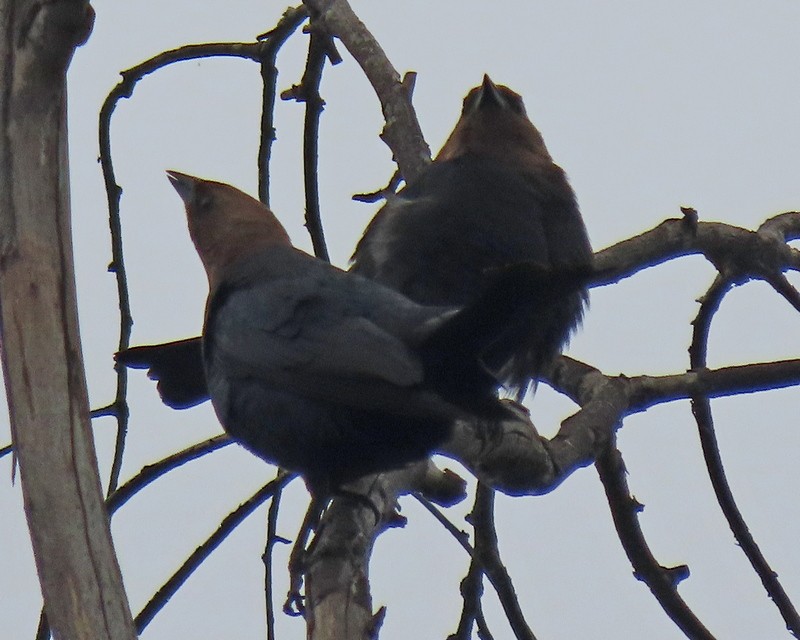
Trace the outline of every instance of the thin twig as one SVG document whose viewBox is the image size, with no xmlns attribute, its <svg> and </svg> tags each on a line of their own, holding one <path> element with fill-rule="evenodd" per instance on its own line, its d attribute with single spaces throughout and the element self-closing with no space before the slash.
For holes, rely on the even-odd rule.
<svg viewBox="0 0 800 640">
<path fill-rule="evenodd" d="M 215 532 L 195 550 L 170 578 L 158 590 L 136 617 L 135 622 L 139 635 L 169 600 L 211 553 L 227 538 L 230 533 L 264 502 L 272 496 L 277 489 L 286 485 L 294 476 L 290 474 L 280 475 L 259 489 L 255 494 L 227 516 L 223 520 Z"/>
<path fill-rule="evenodd" d="M 379 99 L 381 103 L 385 124 L 381 137 L 390 148 L 406 181 L 413 181 L 430 162 L 430 150 L 423 137 L 421 129 L 412 105 L 410 93 L 379 44 L 345 0 L 304 0 L 304 4 L 312 10 L 313 17 L 332 35 L 338 38 L 361 67 Z"/>
<path fill-rule="evenodd" d="M 428 499 L 420 494 L 415 492 L 413 496 L 454 538 L 460 545 L 473 559 L 476 558 L 475 550 L 469 542 L 469 534 L 455 525 L 443 514 L 439 508 Z"/>
<path fill-rule="evenodd" d="M 386 186 L 378 190 L 371 192 L 354 194 L 351 198 L 355 201 L 365 203 L 374 203 L 387 198 L 391 194 L 396 193 L 398 187 L 403 180 L 402 176 L 399 171 L 395 171 Z"/>
<path fill-rule="evenodd" d="M 661 566 L 652 553 L 639 525 L 638 514 L 643 508 L 631 495 L 627 484 L 625 467 L 620 451 L 612 443 L 598 459 L 595 465 L 606 493 L 614 523 L 622 546 L 633 567 L 635 577 L 645 583 L 666 613 L 689 639 L 713 640 L 714 636 L 706 628 L 678 593 L 676 584 L 689 575 L 689 567 L 683 566 L 669 568 Z"/>
<path fill-rule="evenodd" d="M 307 10 L 303 5 L 286 10 L 277 24 L 272 30 L 259 36 L 259 40 L 266 40 L 266 45 L 262 51 L 261 66 L 262 88 L 262 107 L 260 127 L 260 140 L 258 152 L 258 188 L 259 198 L 265 205 L 270 206 L 270 165 L 272 146 L 276 136 L 276 130 L 274 124 L 274 109 L 277 90 L 277 83 L 278 71 L 276 64 L 278 52 L 286 41 L 307 17 Z"/>
<path fill-rule="evenodd" d="M 692 397 L 692 407 L 710 480 L 721 509 L 738 544 L 742 549 L 759 577 L 768 595 L 778 608 L 790 632 L 796 637 L 800 637 L 800 617 L 777 577 L 777 573 L 771 568 L 752 535 L 736 503 L 725 474 L 715 430 L 709 399 L 705 395 L 697 394 Z M 689 351 L 691 367 L 697 368 L 706 366 L 708 339 L 712 320 L 724 297 L 732 286 L 731 280 L 720 273 L 704 297 L 696 318 L 693 322 L 693 336 Z"/>
<path fill-rule="evenodd" d="M 467 533 L 459 529 L 431 502 L 417 493 L 412 495 L 433 515 L 480 566 L 480 571 L 486 575 L 496 592 L 517 639 L 535 640 L 535 637 L 525 620 L 509 575 L 500 559 L 493 515 L 494 490 L 479 482 L 474 507 L 470 518 L 475 529 L 476 542 L 474 548 L 469 544 Z"/>
<path fill-rule="evenodd" d="M 131 96 L 138 82 L 147 75 L 174 62 L 216 56 L 239 57 L 259 61 L 266 44 L 258 43 L 215 43 L 199 45 L 191 45 L 164 52 L 128 70 L 121 72 L 122 79 L 106 98 L 100 110 L 99 125 L 100 161 L 103 173 L 109 212 L 109 223 L 111 235 L 112 257 L 108 270 L 115 273 L 120 314 L 120 329 L 117 351 L 121 352 L 128 348 L 133 323 L 123 254 L 122 231 L 120 213 L 120 202 L 122 190 L 116 181 L 112 162 L 110 129 L 112 116 L 120 100 Z M 117 422 L 117 433 L 107 495 L 111 495 L 117 487 L 122 464 L 128 427 L 129 411 L 127 399 L 127 368 L 117 365 L 117 387 L 112 410 L 102 415 L 115 415 Z"/>
<path fill-rule="evenodd" d="M 12 443 L 1 448 L 0 449 L 0 459 L 5 456 L 13 452 L 14 447 Z"/>
<path fill-rule="evenodd" d="M 447 638 L 447 640 L 471 640 L 473 627 L 478 617 L 482 614 L 481 607 L 481 601 L 483 594 L 483 573 L 481 565 L 475 559 L 471 559 L 467 574 L 461 581 L 460 590 L 463 604 L 460 618 L 456 631 Z"/>
<path fill-rule="evenodd" d="M 274 592 L 273 583 L 273 551 L 276 543 L 289 543 L 289 541 L 277 535 L 277 520 L 283 491 L 280 487 L 275 492 L 271 501 L 267 518 L 267 537 L 262 560 L 265 570 L 265 608 L 267 632 L 267 640 L 275 640 Z"/>
<path fill-rule="evenodd" d="M 126 272 L 124 261 L 120 209 L 121 189 L 115 180 L 111 156 L 110 123 L 115 103 L 110 103 L 108 97 L 100 110 L 99 121 L 100 161 L 103 172 L 109 212 L 109 223 L 111 238 L 112 259 L 108 269 L 115 274 L 120 316 L 119 336 L 117 350 L 122 351 L 128 347 L 133 323 Z M 116 366 L 117 383 L 114 401 L 110 404 L 110 411 L 104 415 L 114 415 L 117 422 L 117 431 L 113 458 L 107 491 L 108 497 L 116 490 L 121 469 L 129 418 L 129 409 L 127 401 L 127 391 L 128 373 L 126 367 Z"/>
<path fill-rule="evenodd" d="M 495 492 L 491 487 L 479 482 L 476 491 L 476 498 L 470 518 L 475 530 L 475 550 L 486 576 L 494 587 L 515 637 L 519 640 L 535 640 L 535 636 L 526 621 L 510 576 L 503 563 L 500 556 L 494 518 L 494 504 Z"/>
<path fill-rule="evenodd" d="M 320 97 L 319 88 L 325 63 L 332 46 L 330 35 L 312 26 L 306 67 L 301 82 L 283 93 L 281 97 L 286 100 L 292 99 L 306 104 L 304 124 L 303 147 L 305 194 L 305 225 L 311 237 L 315 255 L 325 261 L 329 261 L 321 219 L 318 178 L 318 146 L 320 117 L 324 108 L 324 100 Z"/>
<path fill-rule="evenodd" d="M 463 603 L 461 614 L 456 632 L 448 637 L 448 640 L 471 640 L 473 627 L 477 624 L 479 638 L 487 640 L 493 637 L 485 620 L 482 608 L 484 570 L 477 551 L 472 555 L 468 571 L 460 585 L 460 591 Z M 476 502 L 473 506 L 473 512 L 479 512 L 477 501 L 484 498 L 476 494 Z M 471 514 L 467 520 L 472 520 Z"/>
<path fill-rule="evenodd" d="M 112 493 L 106 500 L 106 506 L 110 517 L 133 496 L 160 477 L 186 463 L 233 443 L 227 435 L 221 434 L 190 446 L 155 463 L 143 467 L 141 471 Z"/>
</svg>

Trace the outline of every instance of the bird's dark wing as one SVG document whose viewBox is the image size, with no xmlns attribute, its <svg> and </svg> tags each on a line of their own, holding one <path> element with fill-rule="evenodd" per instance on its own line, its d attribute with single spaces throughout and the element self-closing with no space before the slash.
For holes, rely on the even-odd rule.
<svg viewBox="0 0 800 640">
<path fill-rule="evenodd" d="M 209 400 L 209 394 L 203 367 L 200 336 L 163 344 L 133 347 L 118 353 L 115 357 L 117 362 L 131 368 L 140 369 L 148 369 L 148 377 L 158 382 L 157 387 L 163 402 L 170 407 L 177 409 L 185 409 Z"/>
<path fill-rule="evenodd" d="M 460 310 L 428 333 L 420 346 L 432 384 L 437 390 L 448 392 L 492 393 L 499 382 L 504 382 L 504 366 L 519 348 L 533 316 L 545 312 L 548 306 L 556 305 L 583 288 L 594 274 L 594 270 L 588 266 L 564 267 L 556 269 L 546 269 L 532 263 L 519 263 L 494 270 L 488 283 L 473 303 Z"/>
<path fill-rule="evenodd" d="M 212 381 L 217 374 L 227 379 L 244 378 L 261 380 L 268 387 L 295 392 L 310 398 L 366 408 L 380 408 L 394 393 L 402 395 L 422 383 L 424 375 L 422 362 L 404 337 L 413 331 L 404 321 L 404 309 L 410 303 L 397 294 L 363 279 L 342 272 L 310 259 L 302 273 L 276 277 L 273 269 L 269 274 L 256 267 L 244 277 L 237 277 L 229 289 L 221 288 L 210 301 L 205 331 L 206 361 Z M 384 320 L 391 314 L 393 301 L 397 304 L 395 319 L 398 328 L 394 332 Z M 401 400 L 391 400 L 391 404 L 398 406 Z"/>
<path fill-rule="evenodd" d="M 512 165 L 494 158 L 467 155 L 432 163 L 417 180 L 388 202 L 373 220 L 355 250 L 351 270 L 382 283 L 423 304 L 470 305 L 489 282 L 492 271 L 513 263 L 528 263 L 548 270 L 592 265 L 592 253 L 575 198 L 562 170 L 551 162 L 529 167 Z M 556 304 L 538 306 L 524 323 L 504 332 L 512 359 L 503 366 L 503 376 L 513 386 L 525 386 L 529 377 L 535 377 L 541 364 L 558 352 L 581 319 L 587 293 L 573 290 Z"/>
</svg>

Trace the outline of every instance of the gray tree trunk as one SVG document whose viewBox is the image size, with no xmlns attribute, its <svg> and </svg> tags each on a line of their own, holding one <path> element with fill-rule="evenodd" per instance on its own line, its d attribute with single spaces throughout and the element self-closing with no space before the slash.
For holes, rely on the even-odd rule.
<svg viewBox="0 0 800 640">
<path fill-rule="evenodd" d="M 56 638 L 98 640 L 122 640 L 136 636 L 113 547 L 101 490 L 89 418 L 88 402 L 78 329 L 70 223 L 66 117 L 66 71 L 75 47 L 84 41 L 91 30 L 93 11 L 84 0 L 0 0 L 0 232 L 0 316 L 2 331 L 2 363 L 7 390 L 13 440 L 32 543 L 49 622 Z"/>
</svg>

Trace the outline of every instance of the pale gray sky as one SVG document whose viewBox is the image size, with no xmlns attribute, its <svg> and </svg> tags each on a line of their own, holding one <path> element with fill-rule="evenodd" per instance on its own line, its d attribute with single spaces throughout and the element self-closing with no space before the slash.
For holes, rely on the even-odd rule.
<svg viewBox="0 0 800 640">
<path fill-rule="evenodd" d="M 418 71 L 415 103 L 428 143 L 436 151 L 457 119 L 463 96 L 486 73 L 521 93 L 553 156 L 570 175 L 596 250 L 645 230 L 688 205 L 697 208 L 700 218 L 753 227 L 771 215 L 800 207 L 800 71 L 795 44 L 800 33 L 800 3 L 785 1 L 561 2 L 365 2 L 352 3 L 400 71 Z M 163 173 L 170 168 L 231 183 L 255 193 L 260 85 L 257 65 L 237 60 L 183 63 L 146 78 L 116 112 L 112 132 L 134 318 L 133 343 L 174 339 L 200 331 L 206 279 L 186 232 L 182 206 Z M 194 42 L 250 39 L 273 26 L 286 4 L 245 1 L 213 3 L 97 0 L 95 34 L 76 55 L 70 74 L 70 132 L 74 229 L 82 332 L 92 407 L 111 401 L 115 383 L 112 366 L 118 322 L 101 173 L 97 162 L 97 110 L 123 70 L 162 50 Z M 532 628 L 541 639 L 599 638 L 668 640 L 682 637 L 632 571 L 618 543 L 596 472 L 588 467 L 546 497 L 497 500 L 501 549 Z M 688 563 L 693 573 L 680 592 L 718 638 L 786 638 L 785 626 L 727 531 L 706 479 L 688 403 L 676 403 L 627 420 L 620 436 L 632 490 L 647 507 L 641 520 L 655 553 L 664 565 Z M 234 506 L 274 471 L 245 451 L 228 448 L 172 474 L 125 506 L 113 519 L 113 532 L 134 612 Z M 790 595 L 800 599 L 797 412 L 799 389 L 714 401 L 722 454 L 737 498 L 753 533 Z M 684 370 L 695 301 L 712 280 L 713 270 L 698 257 L 673 262 L 592 294 L 592 307 L 570 353 L 610 373 L 666 373 Z M 377 136 L 382 124 L 378 103 L 358 68 L 340 46 L 345 62 L 325 72 L 320 171 L 324 222 L 334 262 L 343 265 L 375 207 L 351 202 L 350 194 L 382 187 L 393 170 L 390 153 Z M 380 537 L 372 567 L 375 606 L 389 606 L 382 638 L 443 638 L 455 629 L 460 607 L 458 584 L 468 561 L 463 551 L 412 500 L 402 501 L 409 525 Z M 151 624 L 143 638 L 263 638 L 262 554 L 265 513 L 263 508 L 233 535 Z M 713 324 L 709 361 L 713 366 L 800 356 L 800 318 L 767 286 L 755 282 L 732 292 Z M 18 486 L 10 485 L 10 459 L 0 461 L 0 616 L 8 638 L 33 638 L 40 603 Z M 179 413 L 161 407 L 153 386 L 140 371 L 131 375 L 131 425 L 123 480 L 156 459 L 220 430 L 210 406 Z M 301 105 L 279 104 L 272 184 L 273 208 L 299 246 L 310 246 L 302 226 Z M 545 388 L 531 404 L 539 430 L 550 434 L 573 407 Z M 281 90 L 300 80 L 307 37 L 296 35 L 279 58 Z M 279 533 L 292 538 L 306 502 L 299 482 L 288 494 Z M 102 474 L 108 475 L 115 423 L 106 418 L 95 422 Z M 304 638 L 303 622 L 279 616 L 280 639 Z M 497 639 L 511 636 L 491 595 L 487 612 Z M 278 594 L 285 592 L 284 558 L 278 557 Z M 6 420 L 1 418 L 0 445 L 10 440 Z M 459 524 L 469 505 L 448 510 Z"/>
</svg>

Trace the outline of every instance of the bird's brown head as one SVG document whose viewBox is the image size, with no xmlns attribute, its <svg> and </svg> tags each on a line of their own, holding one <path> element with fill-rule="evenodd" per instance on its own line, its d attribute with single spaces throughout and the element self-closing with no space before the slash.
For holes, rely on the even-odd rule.
<svg viewBox="0 0 800 640">
<path fill-rule="evenodd" d="M 465 98 L 461 116 L 453 131 L 436 158 L 438 162 L 470 154 L 486 156 L 505 162 L 517 164 L 548 164 L 552 162 L 541 135 L 528 118 L 521 96 L 506 86 L 494 84 L 488 75 L 484 75 L 483 84 L 470 90 Z"/>
<path fill-rule="evenodd" d="M 212 290 L 223 275 L 226 267 L 258 250 L 275 245 L 292 246 L 286 231 L 271 211 L 261 203 L 230 185 L 201 179 L 172 170 L 166 173 L 170 181 L 184 202 L 186 210 L 190 235 L 206 270 Z"/>
</svg>

